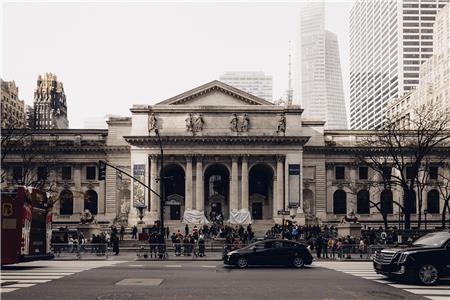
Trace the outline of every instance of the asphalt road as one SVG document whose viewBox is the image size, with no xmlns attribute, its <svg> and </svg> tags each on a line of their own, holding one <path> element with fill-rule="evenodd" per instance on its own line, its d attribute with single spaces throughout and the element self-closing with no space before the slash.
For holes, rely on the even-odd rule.
<svg viewBox="0 0 450 300">
<path fill-rule="evenodd" d="M 410 292 L 400 285 L 392 286 L 382 280 L 375 274 L 369 272 L 370 263 L 344 262 L 319 262 L 308 268 L 296 269 L 277 267 L 259 267 L 242 270 L 224 267 L 220 262 L 210 261 L 157 262 L 153 261 L 103 262 L 60 262 L 36 263 L 41 268 L 21 266 L 2 270 L 2 289 L 10 289 L 10 292 L 2 292 L 2 299 L 56 299 L 60 300 L 83 299 L 119 300 L 132 299 L 246 299 L 358 299 L 423 299 L 425 288 L 418 293 Z M 22 280 L 32 275 L 49 277 L 48 281 L 26 286 L 3 281 L 16 276 Z M 435 296 L 450 291 L 450 284 L 438 287 L 439 292 L 429 299 L 448 299 L 447 297 Z"/>
</svg>

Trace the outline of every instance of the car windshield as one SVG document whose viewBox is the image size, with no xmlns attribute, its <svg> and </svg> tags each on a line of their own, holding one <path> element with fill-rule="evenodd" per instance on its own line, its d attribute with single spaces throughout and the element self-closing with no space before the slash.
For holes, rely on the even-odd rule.
<svg viewBox="0 0 450 300">
<path fill-rule="evenodd" d="M 428 234 L 416 240 L 413 244 L 415 246 L 431 246 L 440 247 L 449 239 L 449 235 L 448 234 L 436 233 L 431 233 L 433 234 Z"/>
</svg>

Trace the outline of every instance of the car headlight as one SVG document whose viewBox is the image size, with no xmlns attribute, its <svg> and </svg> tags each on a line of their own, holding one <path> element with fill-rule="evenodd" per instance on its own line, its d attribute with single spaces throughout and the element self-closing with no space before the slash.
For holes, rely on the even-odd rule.
<svg viewBox="0 0 450 300">
<path fill-rule="evenodd" d="M 400 256 L 398 261 L 396 262 L 399 263 L 404 263 L 407 259 L 409 255 L 409 253 L 405 252 L 406 253 L 402 253 Z"/>
</svg>

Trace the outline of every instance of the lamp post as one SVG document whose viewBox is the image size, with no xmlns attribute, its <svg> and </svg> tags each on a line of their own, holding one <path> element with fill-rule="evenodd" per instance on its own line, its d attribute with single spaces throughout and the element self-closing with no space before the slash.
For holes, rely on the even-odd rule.
<svg viewBox="0 0 450 300">
<path fill-rule="evenodd" d="M 156 135 L 157 135 L 160 149 L 161 157 L 161 168 L 159 173 L 159 177 L 161 186 L 160 201 L 160 233 L 164 238 L 164 215 L 165 195 L 165 183 L 163 171 L 164 163 L 164 156 L 161 138 L 159 132 L 159 131 L 156 127 L 155 131 Z"/>
<path fill-rule="evenodd" d="M 427 217 L 428 211 L 429 210 L 425 209 L 424 209 L 423 213 L 424 211 L 425 223 L 425 231 L 427 231 Z"/>
</svg>

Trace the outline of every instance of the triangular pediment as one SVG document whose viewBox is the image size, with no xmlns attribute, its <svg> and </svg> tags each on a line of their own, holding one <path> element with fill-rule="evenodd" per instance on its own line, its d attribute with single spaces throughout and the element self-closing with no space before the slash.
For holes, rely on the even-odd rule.
<svg viewBox="0 0 450 300">
<path fill-rule="evenodd" d="M 228 106 L 251 105 L 273 105 L 273 103 L 226 84 L 222 82 L 215 80 L 191 90 L 158 103 L 155 105 L 181 105 L 204 106 Z"/>
</svg>

